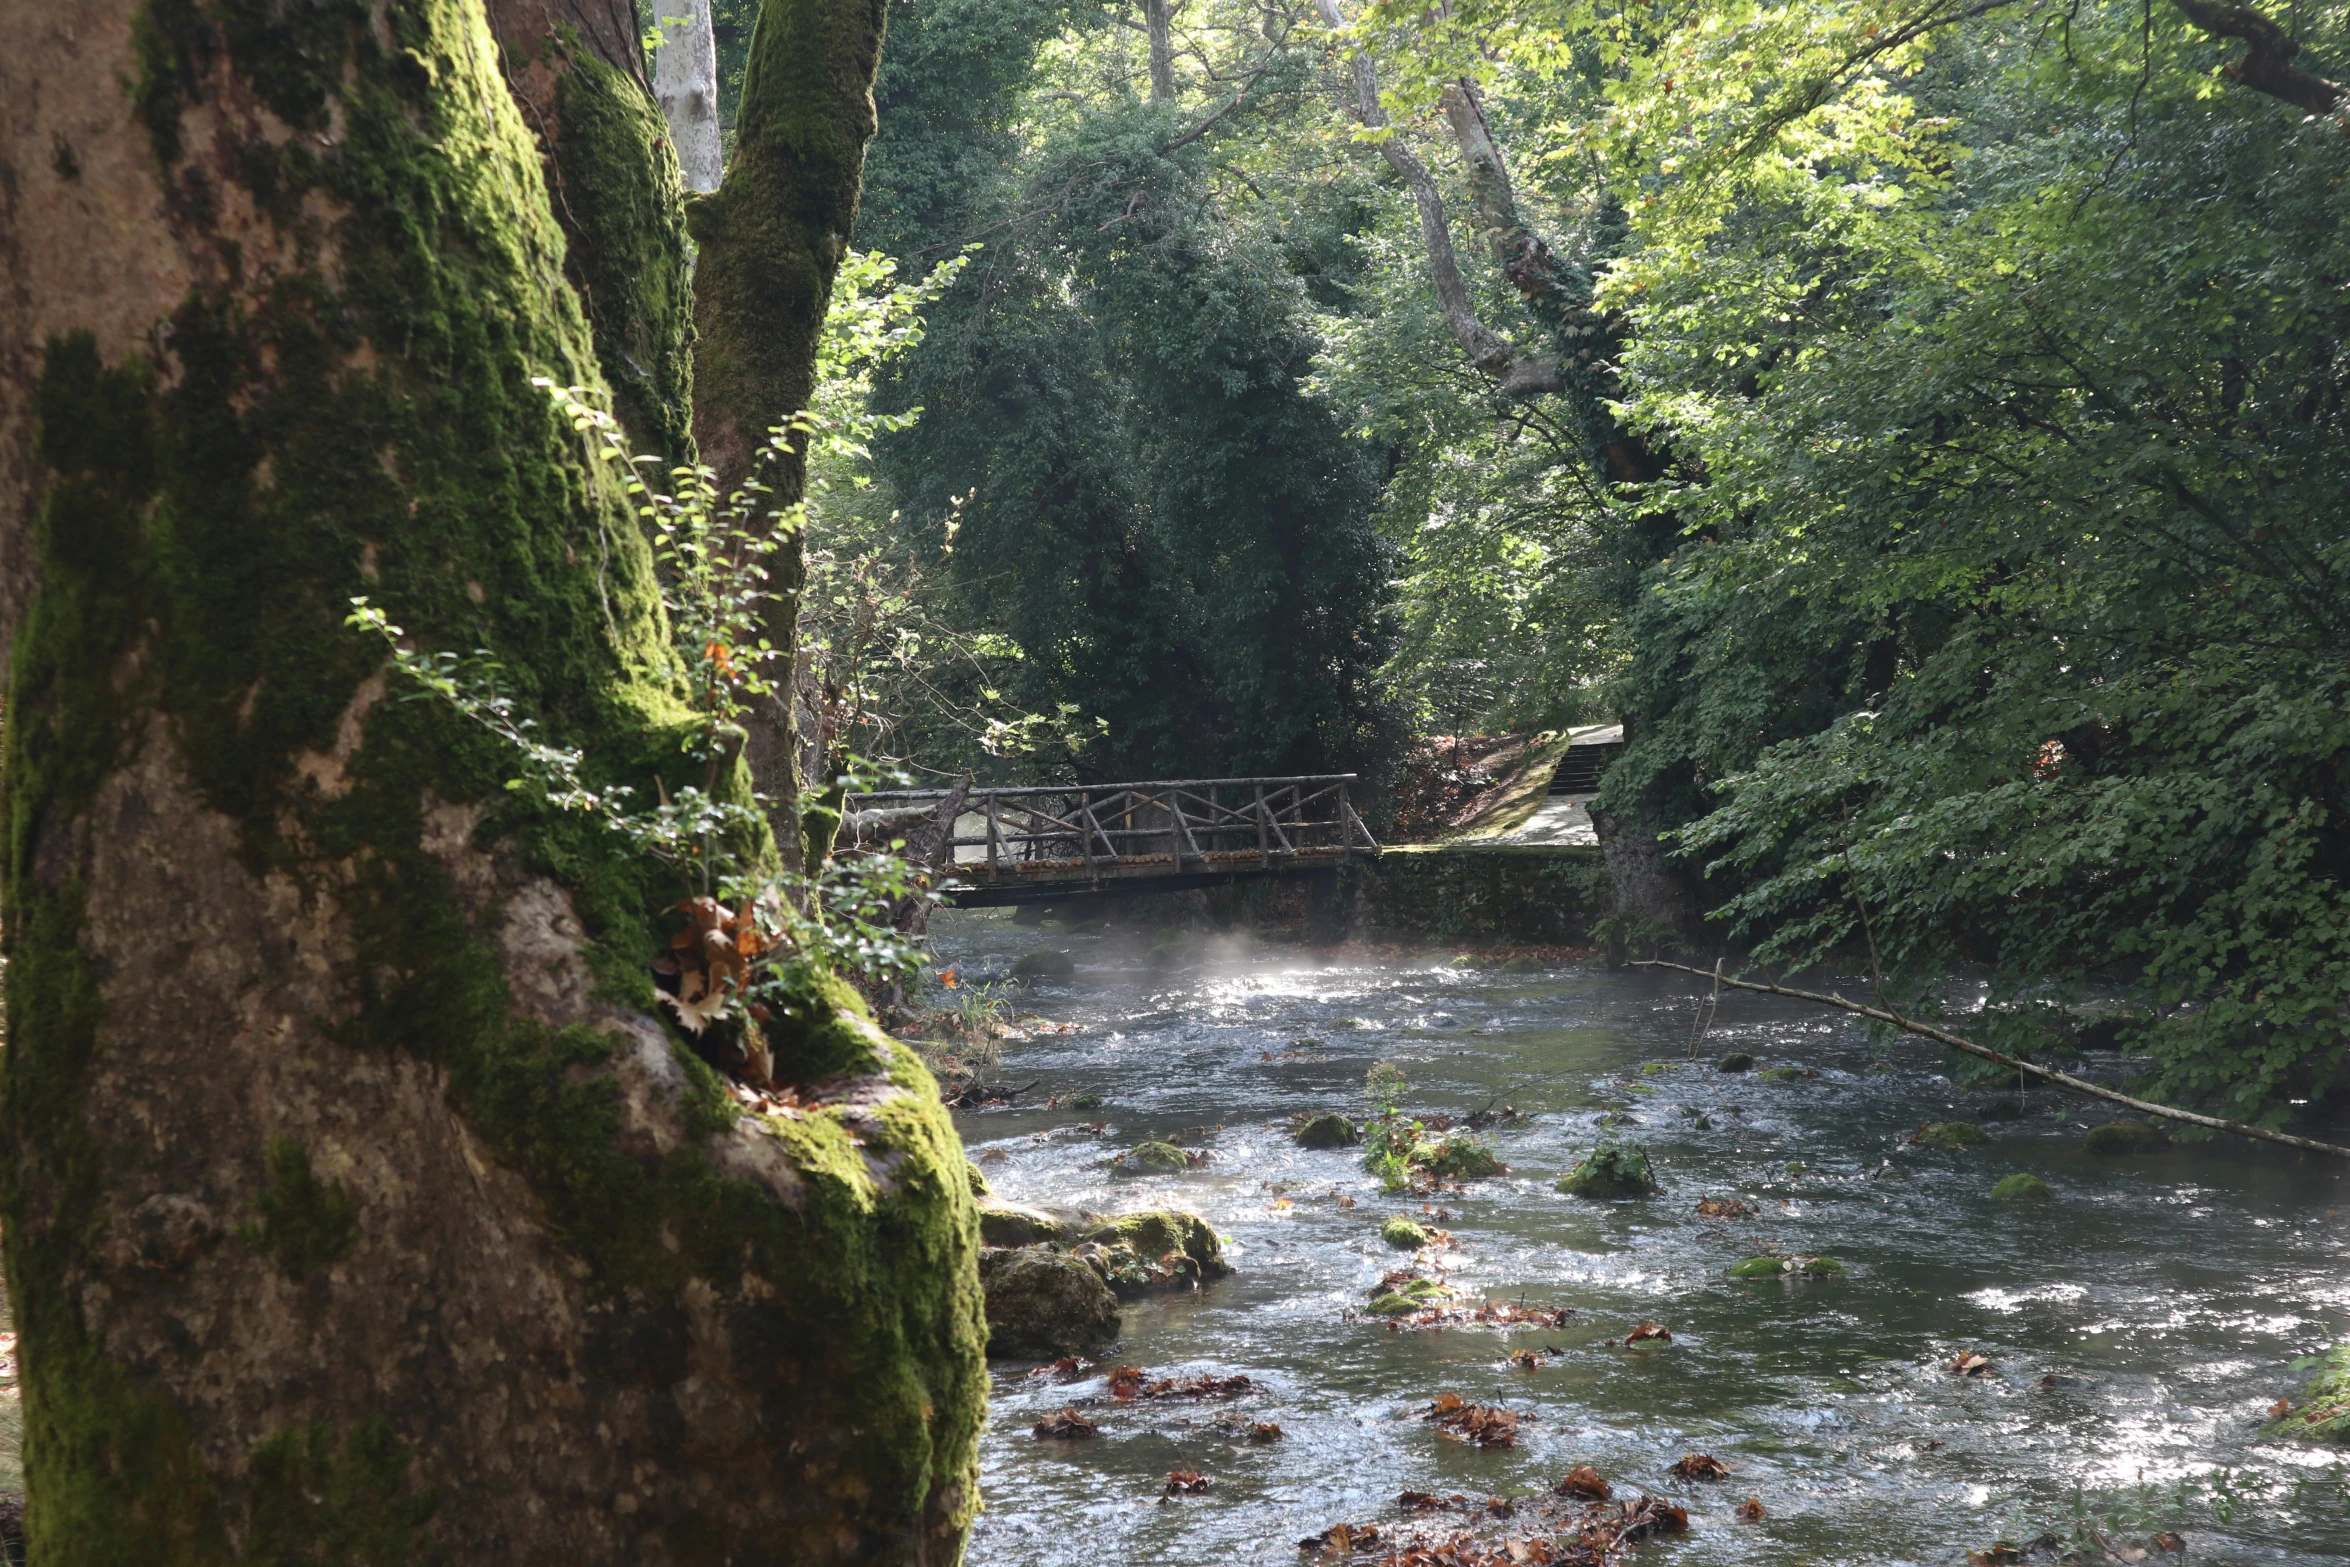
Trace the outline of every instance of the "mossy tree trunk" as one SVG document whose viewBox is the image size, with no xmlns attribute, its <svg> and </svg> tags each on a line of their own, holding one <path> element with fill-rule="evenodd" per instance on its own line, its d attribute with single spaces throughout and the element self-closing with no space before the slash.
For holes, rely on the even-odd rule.
<svg viewBox="0 0 2350 1567">
<path fill-rule="evenodd" d="M 872 91 L 886 20 L 886 0 L 764 0 L 754 25 L 736 116 L 734 150 L 719 190 L 692 203 L 687 218 L 699 247 L 694 312 L 698 332 L 694 431 L 704 460 L 728 489 L 750 476 L 767 433 L 810 404 L 815 353 L 834 280 L 854 227 L 866 148 L 876 127 Z M 773 816 L 788 858 L 797 854 L 799 797 L 788 671 L 778 699 L 760 705 L 745 752 L 756 784 L 774 803 Z M 797 596 L 804 580 L 804 540 L 795 531 L 769 561 L 775 588 L 767 632 L 774 648 L 795 649 Z M 798 442 L 763 475 L 778 513 L 801 501 L 805 487 Z"/>
<path fill-rule="evenodd" d="M 502 788 L 512 760 L 440 703 L 396 701 L 380 652 L 340 624 L 352 595 L 369 594 L 428 647 L 492 649 L 550 735 L 640 788 L 676 761 L 685 711 L 660 672 L 661 616 L 645 544 L 613 485 L 531 379 L 595 384 L 598 361 L 535 148 L 505 84 L 480 0 L 91 0 L 28 12 L 0 58 L 0 606 L 13 649 L 5 742 L 7 1049 L 0 1061 L 0 1208 L 22 1346 L 32 1556 L 46 1567 L 217 1563 L 714 1564 L 952 1561 L 971 1510 L 984 1375 L 973 1218 L 960 1151 L 931 1081 L 838 984 L 813 985 L 775 1030 L 780 1065 L 813 1103 L 790 1117 L 750 1116 L 656 1018 L 647 970 L 674 889 L 580 818 L 548 814 Z"/>
<path fill-rule="evenodd" d="M 488 0 L 489 19 L 509 85 L 537 144 L 553 210 L 566 238 L 565 270 L 588 316 L 600 369 L 618 416 L 638 449 L 674 464 L 690 462 L 691 289 L 679 158 L 649 84 L 632 0 Z"/>
</svg>

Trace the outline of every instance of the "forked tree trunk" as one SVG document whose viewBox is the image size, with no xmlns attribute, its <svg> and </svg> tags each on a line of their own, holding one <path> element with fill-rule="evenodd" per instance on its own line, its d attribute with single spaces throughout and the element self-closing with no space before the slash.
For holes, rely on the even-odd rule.
<svg viewBox="0 0 2350 1567">
<path fill-rule="evenodd" d="M 754 1119 L 657 1022 L 647 970 L 671 888 L 595 828 L 504 791 L 513 761 L 440 703 L 396 701 L 377 648 L 341 625 L 352 595 L 369 594 L 429 648 L 492 649 L 549 735 L 640 790 L 677 759 L 679 702 L 659 682 L 660 621 L 645 546 L 612 481 L 530 380 L 594 383 L 597 363 L 531 138 L 501 77 L 480 0 L 91 0 L 18 9 L 0 67 L 0 594 L 15 652 L 5 731 L 7 1047 L 0 1069 L 0 1202 L 22 1351 L 32 1558 L 49 1567 L 312 1563 L 613 1566 L 952 1561 L 971 1510 L 985 1371 L 966 1166 L 928 1076 L 833 983 L 811 983 L 773 1035 L 806 1109 Z"/>
<path fill-rule="evenodd" d="M 699 194 L 717 189 L 722 176 L 722 141 L 719 115 L 715 37 L 710 0 L 659 0 L 663 38 L 655 63 L 655 92 L 674 144 L 686 188 Z"/>
<path fill-rule="evenodd" d="M 734 151 L 720 188 L 689 207 L 688 224 L 699 247 L 693 316 L 698 330 L 694 432 L 704 460 L 726 491 L 754 476 L 755 458 L 771 433 L 810 405 L 815 355 L 834 279 L 854 228 L 866 148 L 876 127 L 872 90 L 886 19 L 886 0 L 765 0 L 753 29 L 736 117 Z M 759 792 L 770 800 L 777 838 L 796 865 L 802 834 L 791 693 L 797 598 L 804 581 L 804 539 L 795 528 L 766 563 L 778 595 L 770 602 L 766 636 L 782 656 L 775 669 L 778 694 L 753 713 L 745 755 Z M 804 441 L 795 439 L 762 477 L 770 489 L 761 508 L 781 518 L 805 496 Z"/>
</svg>

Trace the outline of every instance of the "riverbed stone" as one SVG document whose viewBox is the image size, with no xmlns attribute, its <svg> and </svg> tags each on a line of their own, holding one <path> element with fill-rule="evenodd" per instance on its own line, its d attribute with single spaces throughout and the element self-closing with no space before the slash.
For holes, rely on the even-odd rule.
<svg viewBox="0 0 2350 1567">
<path fill-rule="evenodd" d="M 1779 1082 L 1789 1082 L 1801 1080 L 1805 1075 L 1802 1068 L 1790 1065 L 1782 1065 L 1763 1069 L 1756 1074 L 1758 1079 Z"/>
<path fill-rule="evenodd" d="M 1736 1279 L 1799 1277 L 1830 1277 L 1842 1275 L 1847 1270 L 1839 1260 L 1828 1256 L 1794 1255 L 1790 1256 L 1760 1256 L 1745 1259 L 1726 1269 L 1727 1276 Z"/>
<path fill-rule="evenodd" d="M 2016 1173 L 2003 1178 L 1991 1188 L 1990 1197 L 2004 1201 L 2051 1201 L 2054 1196 L 2052 1189 L 2039 1177 L 2026 1173 Z"/>
<path fill-rule="evenodd" d="M 1183 1149 L 1171 1143 L 1154 1140 L 1141 1144 L 1112 1161 L 1119 1172 L 1129 1174 L 1157 1174 L 1180 1173 L 1192 1167 L 1192 1162 Z"/>
<path fill-rule="evenodd" d="M 1473 1179 L 1499 1174 L 1506 1168 L 1491 1147 L 1475 1138 L 1457 1135 L 1414 1143 L 1407 1155 L 1407 1163 L 1439 1179 Z"/>
<path fill-rule="evenodd" d="M 1298 1123 L 1293 1132 L 1293 1140 L 1300 1147 L 1311 1149 L 1331 1149 L 1352 1146 L 1360 1140 L 1359 1130 L 1350 1118 L 1335 1112 L 1326 1112 L 1309 1116 Z"/>
<path fill-rule="evenodd" d="M 1388 1218 L 1381 1226 L 1380 1236 L 1388 1246 L 1401 1250 L 1412 1250 L 1427 1244 L 1429 1238 L 1426 1230 L 1412 1219 L 1401 1215 Z"/>
<path fill-rule="evenodd" d="M 2350 1443 L 2350 1341 L 2334 1346 L 2320 1361 L 2314 1378 L 2292 1399 L 2285 1401 L 2285 1412 L 2269 1421 L 2260 1432 L 2265 1439 Z"/>
<path fill-rule="evenodd" d="M 1956 1151 L 1983 1143 L 1987 1138 L 1981 1127 L 1972 1122 L 1951 1120 L 1930 1122 L 1921 1125 L 1909 1140 L 1915 1145 L 1946 1151 Z"/>
<path fill-rule="evenodd" d="M 1022 1247 L 1048 1242 L 1065 1245 L 1077 1241 L 1100 1223 L 1099 1217 L 1076 1209 L 1012 1203 L 990 1198 L 980 1204 L 979 1217 L 982 1244 L 991 1247 Z"/>
<path fill-rule="evenodd" d="M 1741 1051 L 1735 1051 L 1724 1055 L 1717 1063 L 1717 1071 L 1725 1073 L 1741 1073 L 1751 1071 L 1755 1065 L 1755 1059 L 1751 1054 Z"/>
<path fill-rule="evenodd" d="M 981 1249 L 980 1274 L 985 1296 L 990 1356 L 1047 1358 L 1097 1351 L 1115 1341 L 1119 1330 L 1117 1298 L 1096 1272 L 1080 1260 L 1049 1245 Z"/>
<path fill-rule="evenodd" d="M 2082 1140 L 2082 1148 L 2092 1155 L 2117 1156 L 2156 1152 L 2169 1146 L 2169 1139 L 2158 1129 L 2142 1121 L 2125 1119 L 2110 1122 L 2090 1129 Z"/>
<path fill-rule="evenodd" d="M 1645 1150 L 1633 1145 L 1603 1143 L 1558 1182 L 1558 1190 L 1569 1194 L 1594 1199 L 1642 1198 L 1655 1195 L 1660 1190 Z"/>
<path fill-rule="evenodd" d="M 1185 1258 L 1196 1275 L 1194 1283 L 1222 1278 L 1234 1271 L 1225 1257 L 1219 1236 L 1202 1217 L 1188 1211 L 1168 1208 L 1151 1210 L 1100 1220 L 1084 1239 L 1105 1246 L 1125 1245 L 1144 1258 L 1160 1260 L 1175 1256 Z"/>
</svg>

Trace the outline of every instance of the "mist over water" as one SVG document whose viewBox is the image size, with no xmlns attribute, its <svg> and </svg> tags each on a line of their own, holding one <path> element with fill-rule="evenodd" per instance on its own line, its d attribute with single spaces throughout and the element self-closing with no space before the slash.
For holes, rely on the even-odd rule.
<svg viewBox="0 0 2350 1567">
<path fill-rule="evenodd" d="M 1772 998 L 1728 997 L 1693 1063 L 1694 994 L 1682 981 L 1587 967 L 1524 974 L 1452 967 L 1449 949 L 1390 963 L 1225 942 L 1209 961 L 1154 965 L 1135 936 L 1020 929 L 998 913 L 939 917 L 939 959 L 982 981 L 1039 947 L 1072 951 L 1077 979 L 1024 993 L 1020 1008 L 1083 1028 L 1006 1046 L 1003 1081 L 1040 1084 L 1013 1107 L 958 1114 L 966 1145 L 1002 1198 L 1119 1211 L 1174 1204 L 1203 1213 L 1227 1239 L 1237 1274 L 1196 1293 L 1129 1304 L 1112 1364 L 1251 1377 L 1258 1390 L 1231 1404 L 1111 1405 L 1101 1381 L 1029 1380 L 1030 1363 L 998 1363 L 983 1458 L 986 1507 L 968 1552 L 974 1564 L 1296 1562 L 1298 1540 L 1339 1521 L 1394 1520 L 1400 1490 L 1522 1496 L 1588 1461 L 1630 1495 L 1644 1488 L 1690 1507 L 1692 1533 L 1647 1548 L 1646 1559 L 1687 1563 L 1960 1564 L 1968 1549 L 2067 1528 L 2081 1507 L 2134 1529 L 2180 1529 L 2195 1562 L 2338 1563 L 2350 1559 L 2350 1491 L 2339 1454 L 2257 1442 L 2266 1407 L 2303 1379 L 2288 1364 L 2350 1333 L 2350 1173 L 2285 1150 L 2206 1144 L 2124 1159 L 2090 1159 L 2078 1141 L 2103 1108 L 2037 1091 L 1965 1152 L 1924 1152 L 1905 1143 L 1920 1122 L 2015 1109 L 2017 1095 L 1960 1094 L 1924 1043 L 1874 1044 L 1859 1027 Z M 1435 1196 L 1446 1218 L 1381 1192 L 1354 1150 L 1302 1151 L 1286 1132 L 1293 1111 L 1365 1112 L 1363 1073 L 1383 1059 L 1409 1075 L 1409 1108 L 1457 1115 L 1500 1100 L 1530 1117 L 1489 1134 L 1511 1172 Z M 1461 1296 L 1573 1309 L 1563 1328 L 1400 1332 L 1351 1312 L 1382 1273 L 1411 1260 L 1380 1243 L 1379 1221 L 1402 1211 L 1452 1232 L 1458 1246 L 1428 1254 Z M 1553 1190 L 1613 1112 L 1633 1118 L 1610 1134 L 1646 1144 L 1666 1190 L 1652 1201 L 1594 1204 Z M 1440 1437 L 1418 1414 L 1443 1391 L 1528 1414 L 1514 1450 L 1480 1451 Z M 1763 1250 L 1833 1254 L 1851 1271 L 1831 1281 L 1730 1281 L 1726 1267 Z M 1180 1176 L 1114 1177 L 1108 1158 L 1151 1137 L 1209 1150 L 1209 1166 Z M 1029 1429 L 1044 1413 L 1092 1399 L 1099 1440 L 1040 1443 Z M 1792 1082 L 1718 1073 L 1713 1061 L 1732 1049 L 1818 1073 Z M 2019 1170 L 2047 1180 L 2054 1203 L 1994 1202 L 1991 1185 Z M 1735 1472 L 1711 1486 L 1666 1473 L 1688 1451 L 1712 1453 Z M 1177 1467 L 1211 1476 L 1211 1494 L 1158 1504 L 1162 1480 Z M 1227 1416 L 1281 1425 L 1284 1441 L 1253 1447 L 1214 1427 Z M 1695 1215 L 1701 1196 L 1744 1198 L 1759 1216 L 1725 1223 Z M 1958 1379 L 1944 1363 L 1968 1350 L 1990 1358 L 1992 1375 Z M 1621 1347 L 1643 1320 L 1670 1328 L 1670 1347 Z M 1510 1349 L 1557 1347 L 1533 1372 L 1507 1364 Z M 1046 1110 L 1045 1097 L 1088 1092 L 1102 1109 Z M 1767 1509 L 1760 1525 L 1731 1519 L 1749 1495 Z"/>
</svg>

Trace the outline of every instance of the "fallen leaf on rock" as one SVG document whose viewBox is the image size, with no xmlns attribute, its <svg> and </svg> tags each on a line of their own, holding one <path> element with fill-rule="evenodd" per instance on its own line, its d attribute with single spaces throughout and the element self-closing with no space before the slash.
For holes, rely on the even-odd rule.
<svg viewBox="0 0 2350 1567">
<path fill-rule="evenodd" d="M 1088 1439 L 1098 1436 L 1098 1427 L 1074 1408 L 1065 1408 L 1041 1419 L 1034 1428 L 1034 1436 L 1039 1440 L 1058 1439 Z"/>
<path fill-rule="evenodd" d="M 1988 1375 L 1993 1371 L 1992 1363 L 1980 1354 L 1972 1352 L 1963 1352 L 1950 1360 L 1945 1367 L 1947 1373 L 1954 1376 L 1973 1377 Z"/>
<path fill-rule="evenodd" d="M 1381 1542 L 1382 1536 L 1375 1524 L 1350 1524 L 1342 1522 L 1333 1525 L 1319 1534 L 1300 1540 L 1298 1545 L 1301 1552 L 1339 1555 L 1375 1546 Z"/>
<path fill-rule="evenodd" d="M 1712 1481 L 1726 1478 L 1731 1472 L 1727 1466 L 1711 1455 L 1693 1452 L 1687 1454 L 1671 1467 L 1671 1473 L 1680 1479 Z"/>
<path fill-rule="evenodd" d="M 1195 1470 L 1178 1469 L 1168 1473 L 1162 1493 L 1162 1500 L 1182 1495 L 1204 1494 L 1212 1488 L 1212 1480 Z"/>
<path fill-rule="evenodd" d="M 1250 1442 L 1258 1444 L 1267 1444 L 1280 1441 L 1284 1434 L 1281 1426 L 1277 1423 L 1261 1422 L 1252 1425 L 1248 1438 Z"/>
<path fill-rule="evenodd" d="M 1673 1502 L 1643 1494 L 1637 1502 L 1623 1508 L 1623 1521 L 1617 1532 L 1617 1540 L 1628 1543 L 1654 1535 L 1687 1532 L 1688 1516 L 1685 1508 Z"/>
<path fill-rule="evenodd" d="M 1442 1433 L 1487 1449 L 1514 1445 L 1522 1416 L 1515 1412 L 1494 1407 L 1468 1404 L 1456 1395 L 1448 1393 L 1438 1396 L 1425 1417 L 1433 1421 Z"/>
<path fill-rule="evenodd" d="M 1639 1324 L 1624 1342 L 1626 1347 L 1646 1342 L 1671 1343 L 1674 1337 L 1669 1329 L 1652 1322 L 1644 1322 Z"/>
<path fill-rule="evenodd" d="M 1126 1400 L 1134 1398 L 1147 1379 L 1148 1373 L 1138 1366 L 1125 1365 L 1114 1368 L 1108 1375 L 1108 1389 L 1114 1399 Z"/>
<path fill-rule="evenodd" d="M 1540 1363 L 1540 1356 L 1535 1350 L 1521 1349 L 1511 1352 L 1508 1358 L 1511 1365 L 1515 1368 L 1523 1370 L 1536 1370 Z"/>
<path fill-rule="evenodd" d="M 1707 1198 L 1698 1202 L 1696 1210 L 1698 1216 L 1711 1219 L 1733 1219 L 1753 1216 L 1757 1210 L 1751 1205 L 1739 1199 Z"/>
<path fill-rule="evenodd" d="M 1426 1512 L 1447 1510 L 1452 1504 L 1452 1500 L 1430 1493 L 1407 1490 L 1398 1495 L 1395 1506 L 1409 1512 Z"/>
<path fill-rule="evenodd" d="M 2272 1420 L 2281 1419 L 2291 1412 L 2292 1406 L 2288 1398 L 2280 1397 L 2269 1409 L 2269 1416 Z"/>
<path fill-rule="evenodd" d="M 1750 1523 L 1761 1522 L 1766 1515 L 1764 1507 L 1757 1498 L 1750 1497 L 1740 1504 L 1735 1511 L 1735 1515 L 1739 1521 Z"/>
<path fill-rule="evenodd" d="M 1553 1487 L 1557 1493 L 1600 1501 L 1610 1499 L 1613 1488 L 1594 1466 L 1585 1464 L 1576 1466 Z"/>
</svg>

